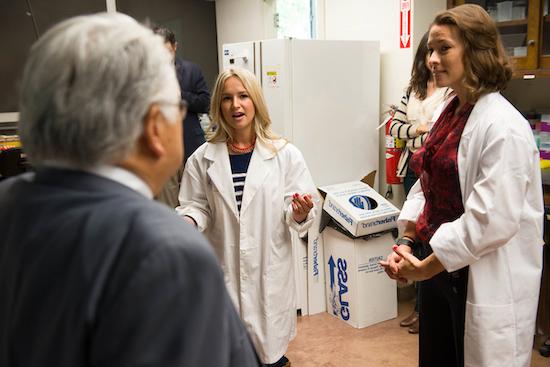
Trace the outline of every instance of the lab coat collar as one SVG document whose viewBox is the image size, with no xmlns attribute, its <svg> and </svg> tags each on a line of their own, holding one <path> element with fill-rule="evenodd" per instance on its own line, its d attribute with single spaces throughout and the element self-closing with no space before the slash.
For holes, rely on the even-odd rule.
<svg viewBox="0 0 550 367">
<path fill-rule="evenodd" d="M 488 106 L 492 104 L 501 94 L 497 92 L 482 95 L 475 104 L 471 112 L 467 122 L 464 128 L 462 136 L 469 136 L 475 128 L 477 124 L 481 119 L 482 116 L 487 113 Z"/>
<path fill-rule="evenodd" d="M 276 140 L 271 143 L 274 145 L 266 144 L 257 138 L 255 148 L 253 152 L 247 173 L 241 207 L 241 214 L 245 212 L 257 192 L 261 187 L 269 175 L 273 163 L 272 158 L 276 156 L 277 152 L 287 143 L 285 140 Z M 227 145 L 223 142 L 208 144 L 204 157 L 212 162 L 207 172 L 213 184 L 221 194 L 224 200 L 235 216 L 238 221 L 239 215 L 233 185 Z"/>
<path fill-rule="evenodd" d="M 269 142 L 270 143 L 265 143 L 257 138 L 254 153 L 258 153 L 263 160 L 270 159 L 276 156 L 277 152 L 283 148 L 288 142 L 283 139 L 274 140 Z M 216 143 L 211 143 L 207 145 L 205 153 L 205 158 L 211 161 L 218 161 L 228 158 L 228 151 L 227 146 L 225 142 L 218 142 Z"/>
<path fill-rule="evenodd" d="M 472 136 L 472 134 L 480 123 L 488 123 L 487 116 L 491 116 L 495 111 L 494 106 L 492 110 L 490 107 L 495 101 L 502 97 L 498 91 L 481 96 L 475 104 L 466 123 L 461 138 L 458 153 L 458 159 L 459 163 L 462 161 L 467 162 L 466 154 L 469 150 L 469 146 Z M 465 198 L 465 190 L 467 178 L 466 175 L 468 170 L 459 170 L 459 180 L 462 198 Z"/>
</svg>

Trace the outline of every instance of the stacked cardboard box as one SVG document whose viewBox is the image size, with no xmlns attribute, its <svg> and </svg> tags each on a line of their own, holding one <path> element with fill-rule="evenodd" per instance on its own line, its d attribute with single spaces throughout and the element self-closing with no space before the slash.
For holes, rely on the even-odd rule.
<svg viewBox="0 0 550 367">
<path fill-rule="evenodd" d="M 357 181 L 319 188 L 325 195 L 323 207 L 325 215 L 331 215 L 327 227 L 321 230 L 324 248 L 325 294 L 327 312 L 357 328 L 365 327 L 397 316 L 397 296 L 396 283 L 387 276 L 378 262 L 383 259 L 391 252 L 394 241 L 392 234 L 395 231 L 399 210 L 367 184 Z"/>
</svg>

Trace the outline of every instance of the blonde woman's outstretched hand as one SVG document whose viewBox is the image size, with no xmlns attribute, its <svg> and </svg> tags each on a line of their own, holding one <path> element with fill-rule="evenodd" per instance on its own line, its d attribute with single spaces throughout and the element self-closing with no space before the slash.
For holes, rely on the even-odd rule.
<svg viewBox="0 0 550 367">
<path fill-rule="evenodd" d="M 293 197 L 291 205 L 292 205 L 292 209 L 293 219 L 298 223 L 303 222 L 307 217 L 314 205 L 312 198 L 312 195 L 308 194 L 304 194 L 294 193 Z"/>
</svg>

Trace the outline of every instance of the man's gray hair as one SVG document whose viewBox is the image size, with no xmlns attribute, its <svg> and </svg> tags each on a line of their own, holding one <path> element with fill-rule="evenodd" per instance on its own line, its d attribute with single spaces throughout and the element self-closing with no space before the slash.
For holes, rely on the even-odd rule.
<svg viewBox="0 0 550 367">
<path fill-rule="evenodd" d="M 143 130 L 143 119 L 153 102 L 178 103 L 180 99 L 179 89 L 171 56 L 164 46 L 162 38 L 126 15 L 118 13 L 102 13 L 76 17 L 63 21 L 46 32 L 32 47 L 25 68 L 21 87 L 20 116 L 19 128 L 24 150 L 33 164 L 39 166 L 52 161 L 80 168 L 87 168 L 102 164 L 114 164 L 125 158 L 133 149 L 138 138 Z"/>
</svg>

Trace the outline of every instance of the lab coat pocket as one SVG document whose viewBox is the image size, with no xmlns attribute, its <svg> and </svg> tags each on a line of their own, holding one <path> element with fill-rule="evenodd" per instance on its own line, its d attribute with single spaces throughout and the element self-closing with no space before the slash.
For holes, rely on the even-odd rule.
<svg viewBox="0 0 550 367">
<path fill-rule="evenodd" d="M 481 366 L 488 367 L 499 367 L 512 366 L 516 349 L 514 323 L 513 304 L 497 305 L 485 305 L 473 304 L 467 301 L 466 308 L 465 333 L 465 367 Z"/>
<path fill-rule="evenodd" d="M 294 277 L 290 259 L 289 260 L 269 265 L 267 269 L 265 288 L 266 286 L 266 315 L 270 320 L 272 325 L 277 325 L 277 328 L 281 330 L 283 334 L 288 332 L 290 320 L 289 316 L 295 311 L 295 289 L 293 281 Z"/>
</svg>

